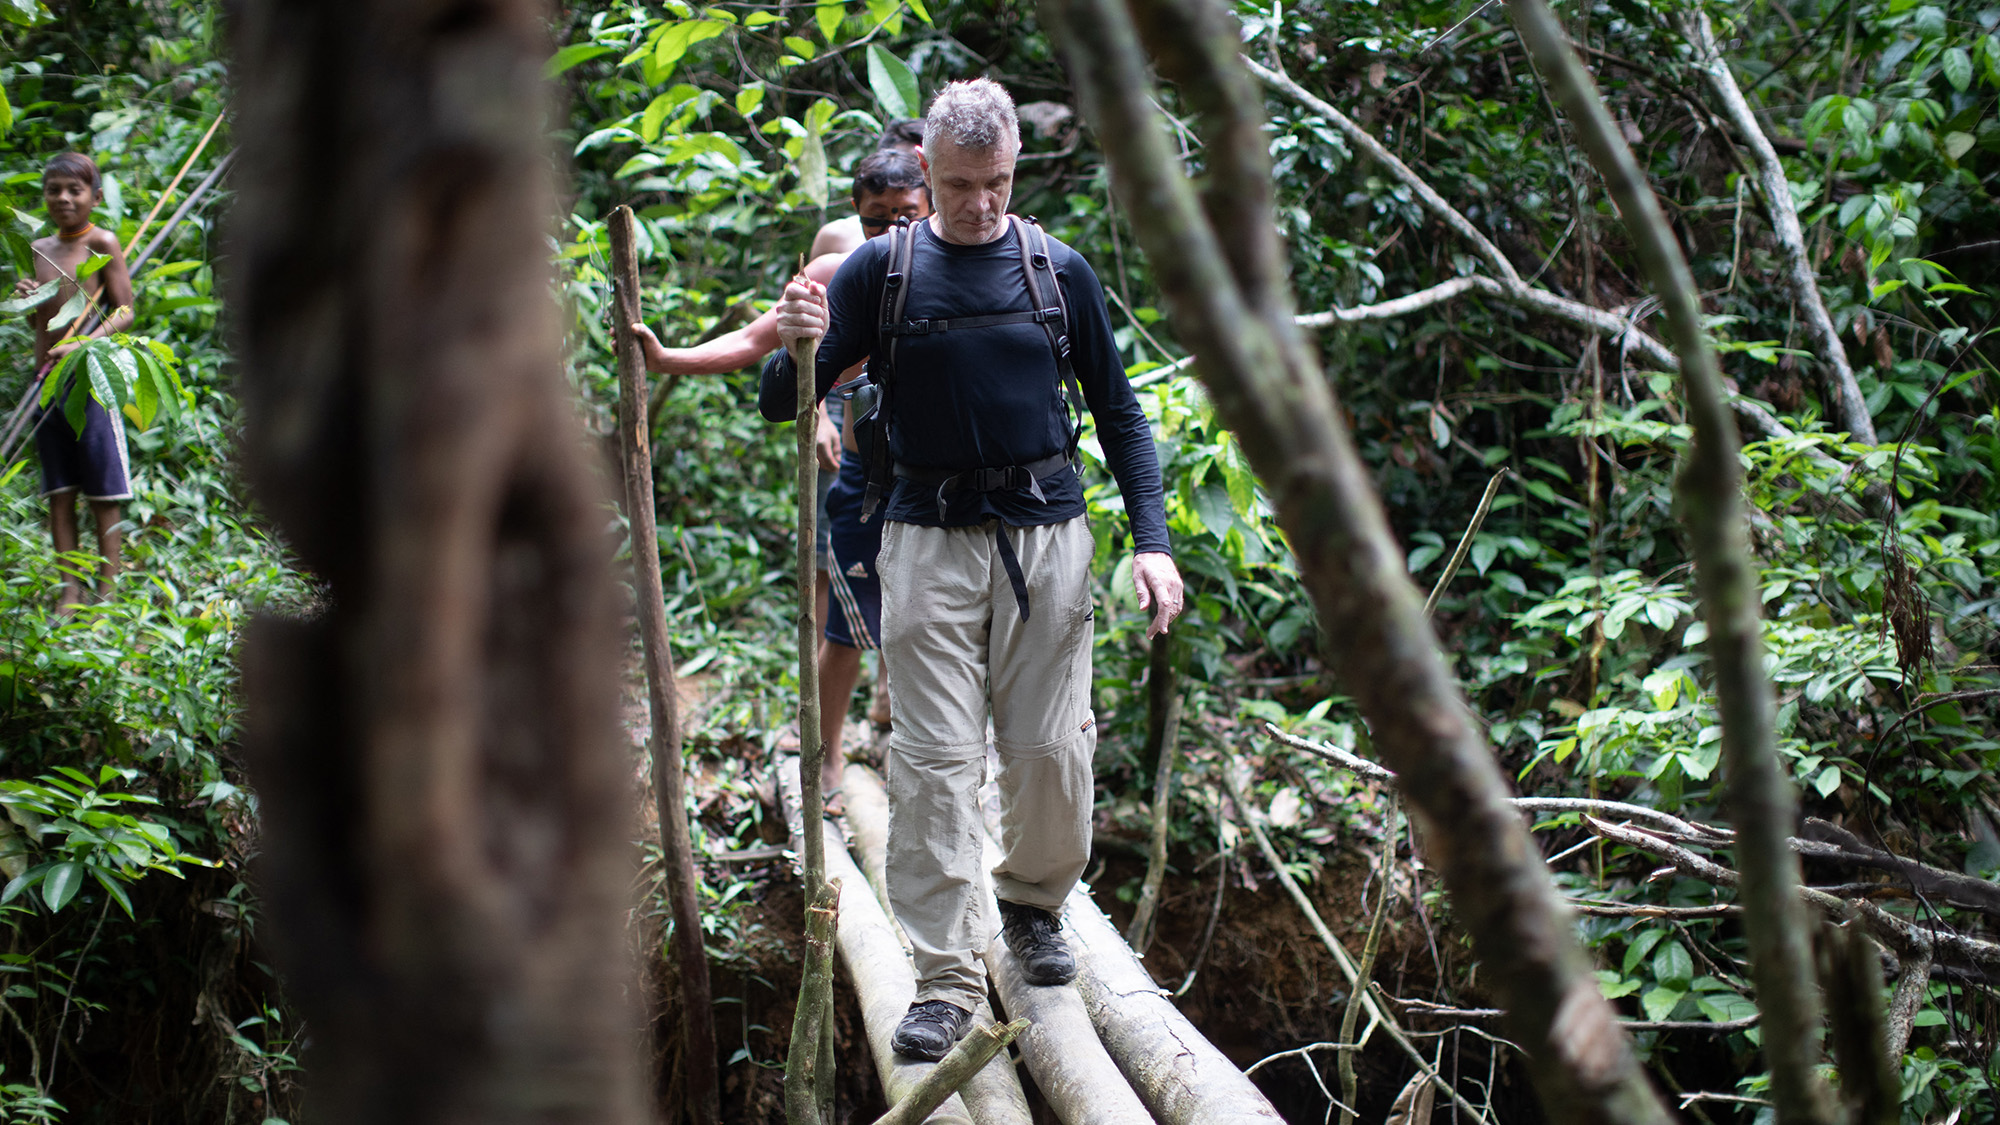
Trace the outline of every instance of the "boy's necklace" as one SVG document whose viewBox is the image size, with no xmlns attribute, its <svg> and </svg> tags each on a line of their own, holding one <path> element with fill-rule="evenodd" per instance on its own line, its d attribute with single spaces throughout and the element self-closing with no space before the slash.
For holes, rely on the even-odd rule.
<svg viewBox="0 0 2000 1125">
<path fill-rule="evenodd" d="M 73 241 L 87 235 L 95 229 L 94 223 L 87 222 L 83 227 L 73 233 L 64 231 L 58 230 L 58 237 L 65 241 Z"/>
</svg>

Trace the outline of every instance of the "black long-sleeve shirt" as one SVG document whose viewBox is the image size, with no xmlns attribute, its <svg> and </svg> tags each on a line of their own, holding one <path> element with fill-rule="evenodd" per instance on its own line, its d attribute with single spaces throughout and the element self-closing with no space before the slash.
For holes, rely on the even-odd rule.
<svg viewBox="0 0 2000 1125">
<path fill-rule="evenodd" d="M 890 454 L 895 462 L 918 469 L 958 471 L 1034 463 L 1066 449 L 1073 422 L 1046 329 L 1029 321 L 901 337 L 890 396 Z M 1083 257 L 1051 237 L 1048 255 L 1067 302 L 1073 369 L 1124 503 L 1136 552 L 1170 552 L 1160 477 L 1150 429 L 1119 360 L 1100 283 Z M 905 320 L 939 320 L 1034 309 L 1014 232 L 980 246 L 945 243 L 922 221 L 916 225 Z M 886 519 L 928 526 L 970 526 L 992 517 L 1014 527 L 1059 523 L 1086 511 L 1076 474 L 1059 473 L 1042 482 L 1046 503 L 1024 490 L 949 493 L 941 515 L 936 489 L 899 476 L 886 504 Z M 828 287 L 830 326 L 817 352 L 818 394 L 824 396 L 836 375 L 866 356 L 883 354 L 878 326 L 890 238 L 877 237 L 850 255 Z M 791 422 L 797 410 L 797 371 L 788 352 L 780 350 L 763 367 L 759 409 L 770 422 Z"/>
</svg>

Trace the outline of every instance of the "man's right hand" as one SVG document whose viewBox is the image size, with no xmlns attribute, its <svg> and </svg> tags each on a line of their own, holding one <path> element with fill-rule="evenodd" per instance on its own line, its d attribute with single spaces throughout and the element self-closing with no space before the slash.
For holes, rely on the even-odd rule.
<svg viewBox="0 0 2000 1125">
<path fill-rule="evenodd" d="M 826 332 L 829 322 L 825 287 L 802 276 L 795 276 L 787 286 L 782 299 L 775 307 L 778 336 L 789 352 L 802 340 L 815 348 Z"/>
</svg>

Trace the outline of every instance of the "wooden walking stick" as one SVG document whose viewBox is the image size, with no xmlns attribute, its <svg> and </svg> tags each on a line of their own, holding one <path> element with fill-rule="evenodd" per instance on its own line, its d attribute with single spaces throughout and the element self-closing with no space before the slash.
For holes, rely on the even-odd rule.
<svg viewBox="0 0 2000 1125">
<path fill-rule="evenodd" d="M 818 460 L 815 447 L 817 414 L 816 341 L 799 341 L 789 346 L 797 371 L 796 445 L 798 502 L 797 541 L 799 701 L 798 720 L 803 817 L 808 829 L 804 834 L 806 970 L 795 1014 L 785 1082 L 786 1113 L 789 1125 L 820 1125 L 830 1111 L 833 1064 L 828 1014 L 831 1004 L 832 951 L 837 895 L 827 884 L 824 835 L 812 829 L 825 815 L 821 775 L 826 749 L 821 737 L 814 597 Z M 796 280 L 803 280 L 803 259 Z"/>
<path fill-rule="evenodd" d="M 632 211 L 621 205 L 610 216 L 615 307 L 614 333 L 620 388 L 619 422 L 636 607 L 644 653 L 652 728 L 651 756 L 661 844 L 674 926 L 673 948 L 681 982 L 688 1117 L 698 1125 L 714 1125 L 720 1118 L 713 1008 L 696 891 L 697 883 L 686 805 L 677 694 L 661 583 L 643 357 L 631 326 L 639 321 L 638 275 Z"/>
</svg>

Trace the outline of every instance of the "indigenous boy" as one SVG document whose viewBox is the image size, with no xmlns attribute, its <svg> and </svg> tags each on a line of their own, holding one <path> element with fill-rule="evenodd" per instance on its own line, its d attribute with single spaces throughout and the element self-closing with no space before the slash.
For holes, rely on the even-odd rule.
<svg viewBox="0 0 2000 1125">
<path fill-rule="evenodd" d="M 109 262 L 81 282 L 101 322 L 88 334 L 96 338 L 122 331 L 133 323 L 133 292 L 123 252 L 115 233 L 93 226 L 92 213 L 102 199 L 99 169 L 89 157 L 69 151 L 52 158 L 43 174 L 45 210 L 58 231 L 34 242 L 35 276 L 16 283 L 15 296 L 20 297 L 49 282 L 60 281 L 56 293 L 29 314 L 35 330 L 34 357 L 39 379 L 79 343 L 61 343 L 92 317 L 90 309 L 71 322 L 54 323 L 54 317 L 77 290 L 79 270 L 95 255 L 108 255 Z M 81 433 L 72 430 L 62 413 L 60 388 L 54 404 L 34 422 L 43 494 L 50 502 L 50 529 L 55 550 L 63 554 L 78 549 L 78 518 L 74 496 L 80 493 L 93 512 L 101 561 L 96 593 L 107 599 L 120 564 L 122 501 L 131 498 L 126 440 L 121 418 L 90 398 Z M 60 604 L 64 609 L 80 603 L 86 594 L 80 576 L 66 570 Z"/>
<path fill-rule="evenodd" d="M 825 638 L 819 649 L 821 736 L 826 752 L 821 788 L 830 796 L 838 793 L 844 760 L 841 753 L 845 717 L 859 673 L 862 649 L 877 649 L 880 635 L 880 588 L 875 571 L 882 521 L 859 521 L 866 470 L 854 448 L 851 427 L 827 423 L 822 414 L 821 465 L 839 473 L 823 497 L 820 528 L 830 547 L 820 569 L 822 580 L 830 590 L 829 604 L 822 611 Z M 860 226 L 870 237 L 887 231 L 899 218 L 924 219 L 931 209 L 919 159 L 909 151 L 888 145 L 893 129 L 881 149 L 864 159 L 854 172 L 852 194 Z M 780 346 L 774 310 L 732 333 L 690 348 L 665 348 L 644 325 L 634 324 L 650 371 L 689 375 L 720 374 L 749 366 Z M 823 284 L 833 277 L 850 252 L 845 250 L 813 258 L 805 268 L 804 275 Z M 843 382 L 861 370 L 861 363 L 840 374 Z"/>
</svg>

